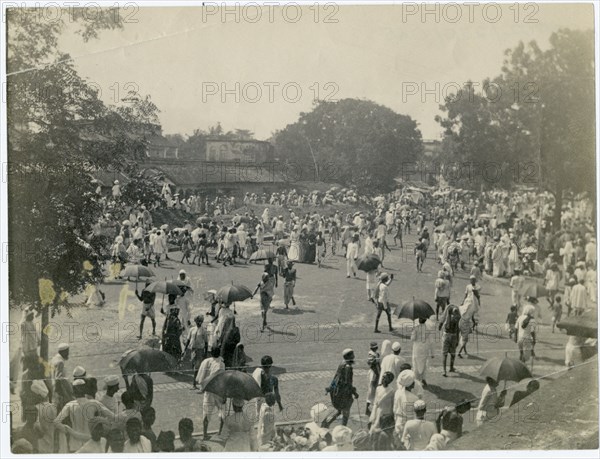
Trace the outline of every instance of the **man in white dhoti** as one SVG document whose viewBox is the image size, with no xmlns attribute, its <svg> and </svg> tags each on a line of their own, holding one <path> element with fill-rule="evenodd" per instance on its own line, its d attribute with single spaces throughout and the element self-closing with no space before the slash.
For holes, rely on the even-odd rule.
<svg viewBox="0 0 600 459">
<path fill-rule="evenodd" d="M 413 342 L 412 361 L 412 369 L 415 375 L 416 380 L 422 383 L 423 387 L 427 387 L 427 383 L 425 379 L 428 366 L 428 358 L 434 356 L 431 347 L 431 338 L 432 334 L 426 325 L 426 318 L 419 318 L 416 322 L 411 335 L 411 341 Z"/>
<path fill-rule="evenodd" d="M 465 355 L 468 355 L 466 347 L 469 336 L 476 326 L 479 320 L 479 315 L 478 315 L 480 304 L 479 286 L 477 285 L 475 276 L 470 276 L 470 284 L 467 285 L 465 291 L 465 295 L 463 303 L 459 308 L 461 314 L 461 318 L 459 323 L 460 335 L 458 357 L 462 358 L 461 352 L 464 351 Z"/>
</svg>

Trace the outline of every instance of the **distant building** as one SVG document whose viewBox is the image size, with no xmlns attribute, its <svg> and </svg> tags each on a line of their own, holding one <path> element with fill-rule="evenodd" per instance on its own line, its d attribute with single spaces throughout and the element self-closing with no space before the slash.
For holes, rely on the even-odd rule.
<svg viewBox="0 0 600 459">
<path fill-rule="evenodd" d="M 173 142 L 163 136 L 160 131 L 154 131 L 147 137 L 148 145 L 145 159 L 138 164 L 145 172 L 171 184 L 178 190 L 198 190 L 241 195 L 246 192 L 265 192 L 282 188 L 287 184 L 275 158 L 273 146 L 269 142 L 254 140 L 230 140 L 218 137 L 208 138 L 196 148 L 180 148 Z"/>
<path fill-rule="evenodd" d="M 431 158 L 436 158 L 441 151 L 441 141 L 437 140 L 427 139 L 423 139 L 424 156 Z"/>
</svg>

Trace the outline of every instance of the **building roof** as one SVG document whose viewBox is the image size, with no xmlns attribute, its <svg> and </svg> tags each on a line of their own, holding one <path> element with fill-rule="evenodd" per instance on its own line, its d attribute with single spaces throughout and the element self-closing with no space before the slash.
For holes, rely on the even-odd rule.
<svg viewBox="0 0 600 459">
<path fill-rule="evenodd" d="M 139 166 L 154 173 L 162 173 L 165 179 L 169 180 L 177 186 L 200 186 L 207 183 L 216 184 L 257 183 L 285 183 L 285 178 L 276 162 L 257 164 L 252 164 L 236 162 L 211 162 L 192 160 L 182 160 L 154 161 L 150 160 Z"/>
</svg>

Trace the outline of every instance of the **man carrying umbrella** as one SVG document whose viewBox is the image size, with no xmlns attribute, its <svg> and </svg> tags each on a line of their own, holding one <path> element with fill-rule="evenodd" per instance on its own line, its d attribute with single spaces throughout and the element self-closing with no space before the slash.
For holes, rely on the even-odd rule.
<svg viewBox="0 0 600 459">
<path fill-rule="evenodd" d="M 140 294 L 136 288 L 135 293 L 137 297 L 143 304 L 143 308 L 142 308 L 138 339 L 142 338 L 144 324 L 146 317 L 150 318 L 152 325 L 152 336 L 156 335 L 156 325 L 154 305 L 156 296 L 156 293 L 148 291 L 144 289 Z M 148 279 L 145 284 L 145 288 L 149 286 L 151 282 Z"/>
<path fill-rule="evenodd" d="M 502 391 L 498 397 L 496 390 L 499 382 L 488 376 L 486 379 L 486 385 L 483 390 L 478 409 L 476 418 L 477 426 L 481 426 L 484 423 L 491 420 L 493 421 L 499 414 L 499 410 L 505 403 L 506 390 Z"/>
<path fill-rule="evenodd" d="M 208 437 L 208 428 L 210 417 L 216 412 L 220 419 L 219 434 L 220 434 L 223 426 L 224 416 L 224 401 L 223 397 L 210 392 L 205 391 L 203 385 L 211 376 L 220 371 L 225 371 L 225 366 L 224 362 L 220 356 L 220 348 L 216 347 L 211 350 L 211 356 L 203 361 L 197 373 L 196 382 L 200 387 L 203 392 L 203 437 L 206 441 Z"/>
<path fill-rule="evenodd" d="M 378 329 L 379 320 L 382 312 L 385 311 L 388 319 L 389 331 L 393 331 L 392 323 L 391 318 L 391 312 L 389 302 L 389 291 L 388 289 L 390 284 L 393 279 L 393 273 L 391 277 L 386 273 L 381 273 L 380 277 L 380 281 L 375 290 L 375 295 L 377 302 L 377 313 L 375 323 L 375 333 L 381 333 Z"/>
</svg>

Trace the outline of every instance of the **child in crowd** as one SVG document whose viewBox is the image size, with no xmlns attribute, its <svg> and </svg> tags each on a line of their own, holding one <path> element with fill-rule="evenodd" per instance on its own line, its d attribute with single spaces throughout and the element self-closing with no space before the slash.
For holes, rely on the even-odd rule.
<svg viewBox="0 0 600 459">
<path fill-rule="evenodd" d="M 560 322 L 562 314 L 562 306 L 561 297 L 557 295 L 554 300 L 552 317 L 552 333 L 554 333 L 555 325 Z"/>
</svg>

